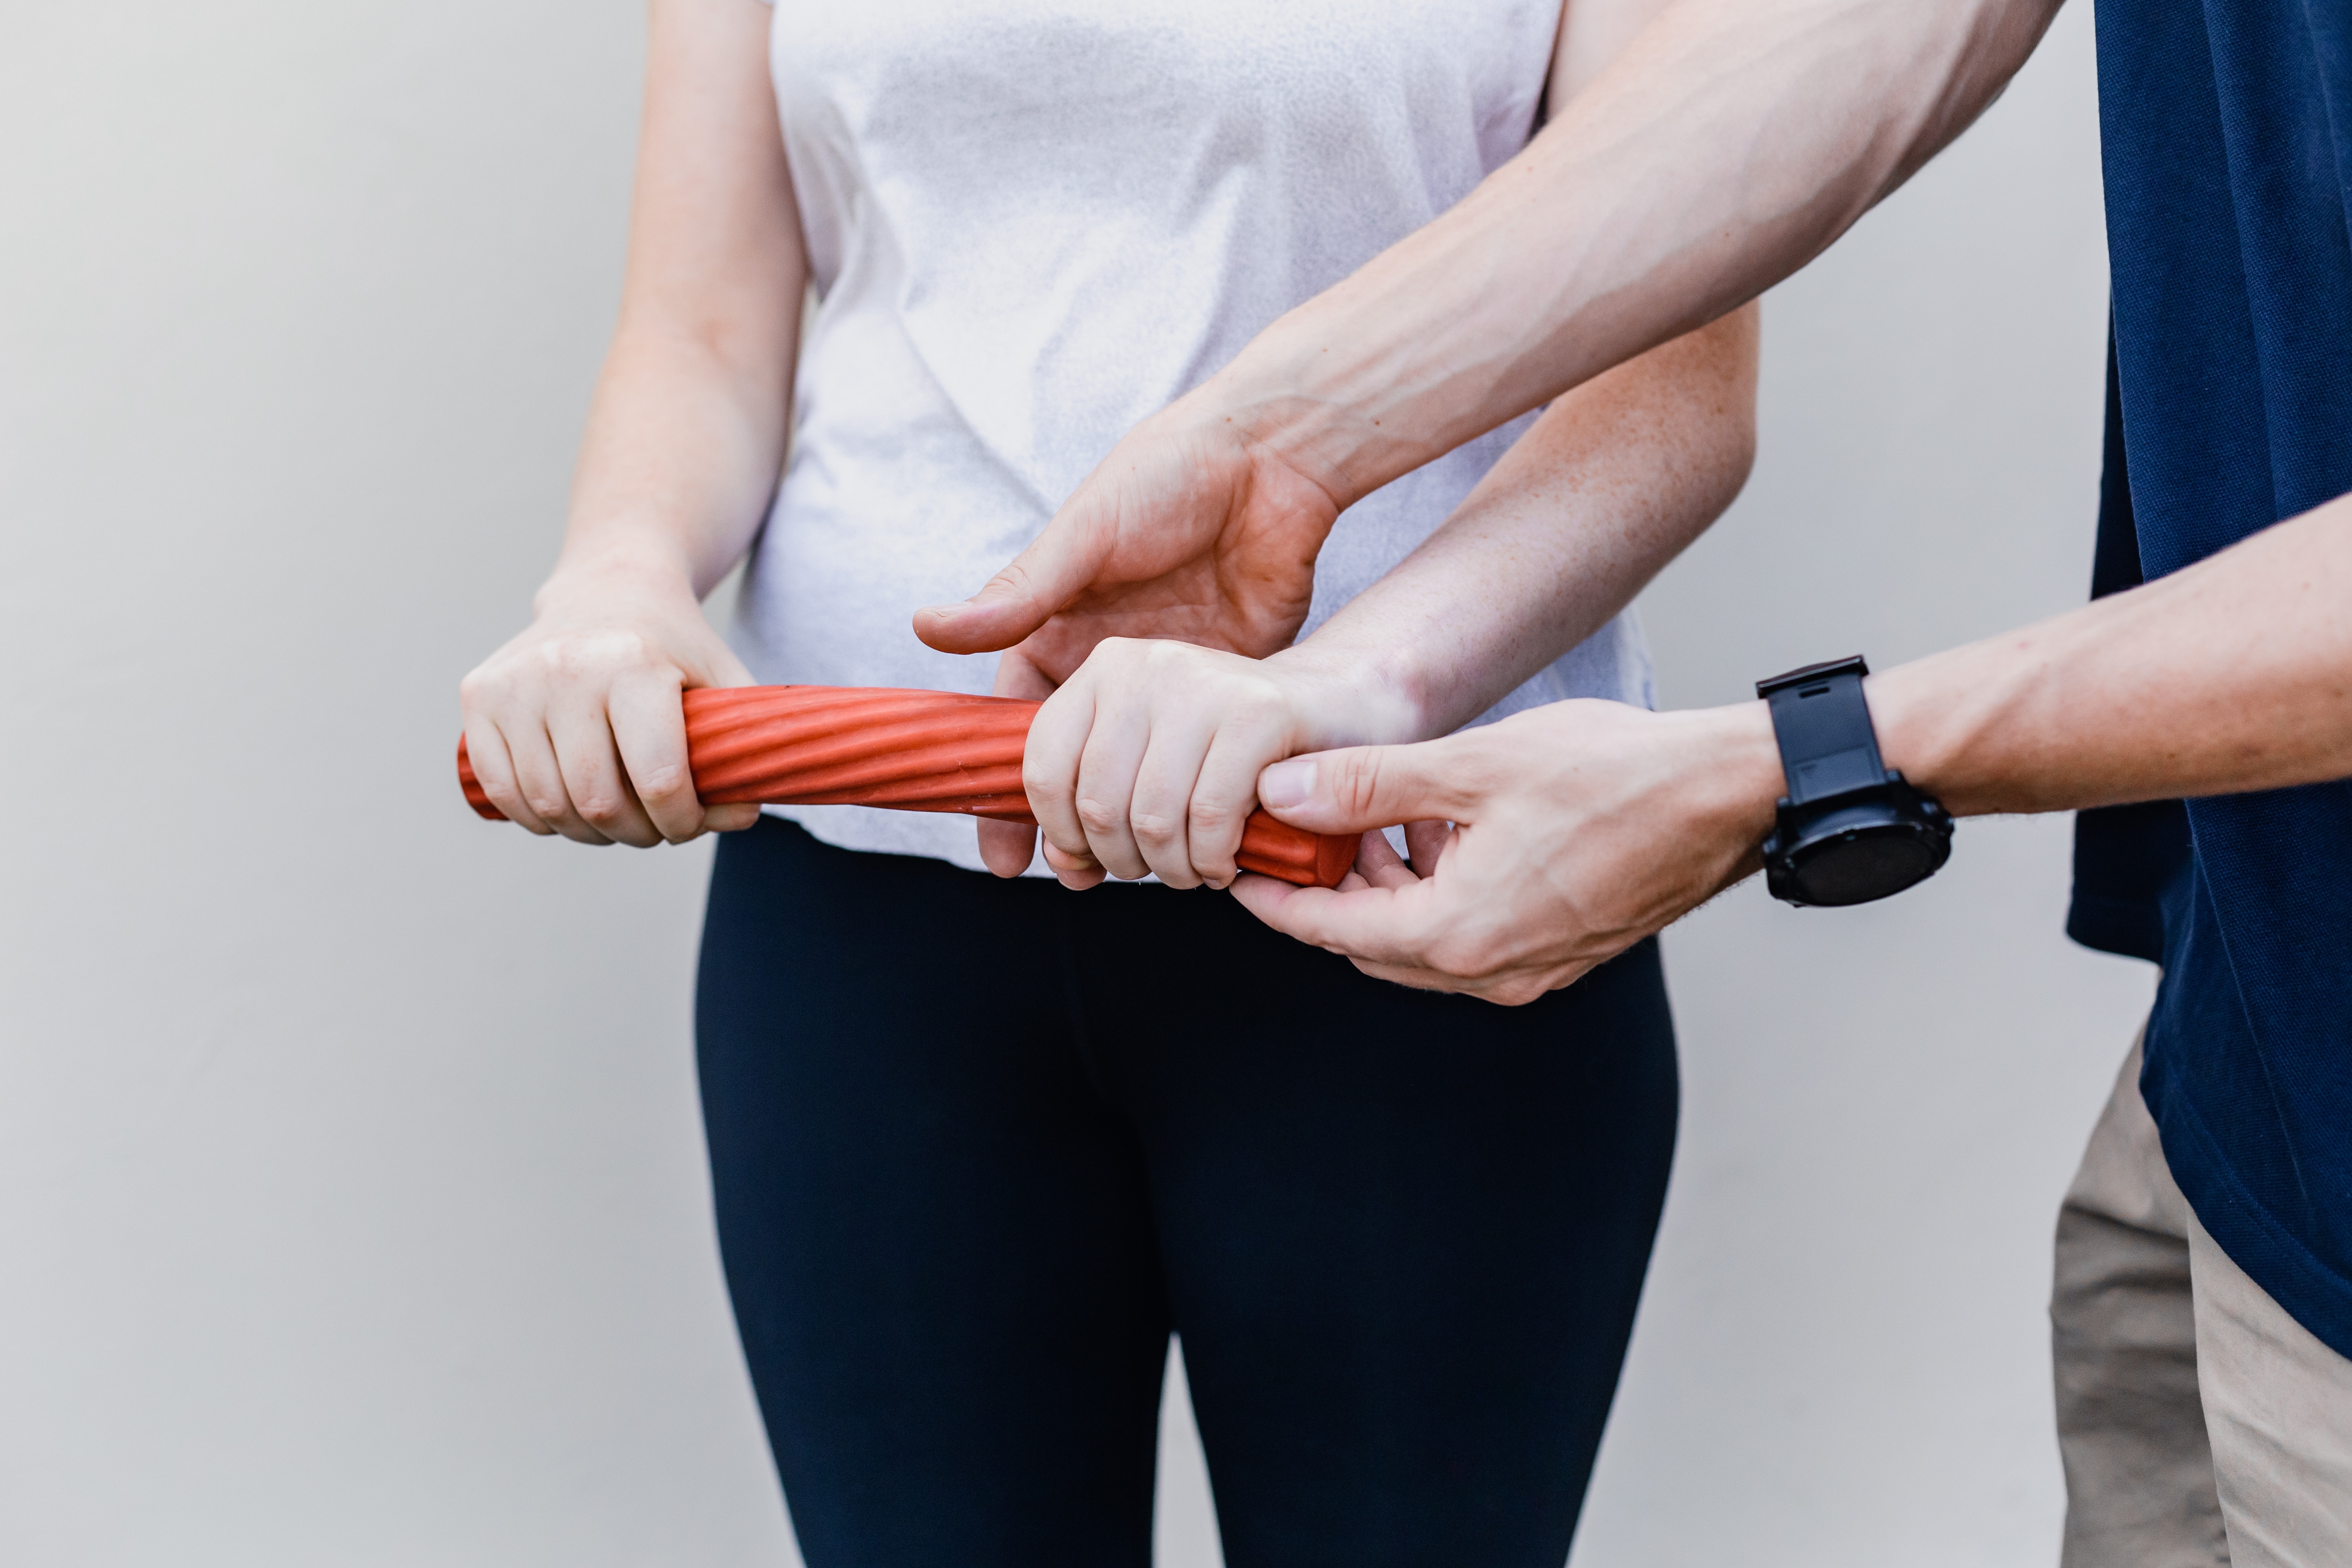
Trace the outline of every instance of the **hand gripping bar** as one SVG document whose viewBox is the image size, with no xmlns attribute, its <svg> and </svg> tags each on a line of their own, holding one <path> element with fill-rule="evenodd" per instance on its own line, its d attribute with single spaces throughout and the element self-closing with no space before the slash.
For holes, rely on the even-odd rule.
<svg viewBox="0 0 2352 1568">
<path fill-rule="evenodd" d="M 913 689 L 788 686 L 693 689 L 683 694 L 689 764 L 698 797 L 706 805 L 747 803 L 790 805 L 847 804 L 908 810 L 952 812 L 1034 826 L 1021 776 L 1026 735 L 1038 701 Z M 1355 862 L 1359 838 L 1353 835 L 1320 835 L 1289 826 L 1258 809 L 1247 819 L 1236 861 L 1241 868 L 1300 886 L 1336 887 Z M 468 804 L 487 820 L 505 820 L 482 790 L 461 737 L 457 750 L 458 778 Z"/>
</svg>

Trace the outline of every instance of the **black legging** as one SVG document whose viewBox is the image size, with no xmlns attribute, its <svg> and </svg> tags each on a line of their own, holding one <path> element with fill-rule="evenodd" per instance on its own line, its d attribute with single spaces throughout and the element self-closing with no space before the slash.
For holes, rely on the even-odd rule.
<svg viewBox="0 0 2352 1568">
<path fill-rule="evenodd" d="M 1076 896 L 1046 881 L 1004 881 L 934 861 L 843 851 L 773 818 L 721 843 L 710 893 L 697 1006 L 701 1079 L 724 1260 L 739 1326 L 802 1548 L 811 1568 L 1107 1568 L 1150 1563 L 1158 1409 L 1169 1333 L 1180 1331 L 1229 1565 L 1559 1565 L 1566 1556 L 1631 1327 L 1668 1174 L 1678 1096 L 1671 1025 L 1655 944 L 1645 943 L 1570 988 L 1518 1009 L 1393 987 L 1267 930 L 1222 893 L 1115 885 Z"/>
</svg>

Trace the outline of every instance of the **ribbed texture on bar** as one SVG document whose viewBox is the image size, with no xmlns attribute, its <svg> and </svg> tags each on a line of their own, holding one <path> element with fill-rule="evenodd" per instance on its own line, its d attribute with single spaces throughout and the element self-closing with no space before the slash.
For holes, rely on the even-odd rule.
<svg viewBox="0 0 2352 1568">
<path fill-rule="evenodd" d="M 1021 777 L 1026 732 L 1039 704 L 1015 700 L 907 689 L 787 687 L 695 690 L 685 694 L 689 755 L 698 795 L 707 804 L 841 804 L 984 816 L 1023 823 L 1032 822 Z"/>
<path fill-rule="evenodd" d="M 1020 777 L 1025 737 L 1039 703 L 1019 700 L 919 690 L 800 686 L 691 690 L 683 694 L 688 755 L 698 797 L 706 804 L 846 805 L 963 814 L 1034 826 Z M 1290 826 L 1260 811 L 1248 818 L 1236 860 L 1242 868 L 1298 885 L 1334 887 L 1354 863 L 1355 836 L 1320 836 Z M 504 819 L 478 784 L 462 738 L 457 751 L 460 782 L 468 804 L 486 819 Z"/>
</svg>

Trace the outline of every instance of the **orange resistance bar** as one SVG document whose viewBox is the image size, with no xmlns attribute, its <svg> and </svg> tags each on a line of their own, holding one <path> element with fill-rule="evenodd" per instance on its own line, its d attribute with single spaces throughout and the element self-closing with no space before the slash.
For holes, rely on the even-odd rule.
<svg viewBox="0 0 2352 1568">
<path fill-rule="evenodd" d="M 1039 702 L 924 690 L 793 686 L 695 689 L 683 694 L 689 765 L 704 805 L 748 803 L 791 805 L 848 804 L 898 809 L 958 813 L 1034 826 L 1020 776 L 1027 731 Z M 1353 865 L 1359 842 L 1355 835 L 1320 835 L 1286 825 L 1259 809 L 1248 818 L 1236 860 L 1241 868 L 1300 886 L 1335 887 Z M 462 737 L 457 752 L 460 783 L 469 805 L 487 820 L 505 819 L 478 784 Z"/>
</svg>

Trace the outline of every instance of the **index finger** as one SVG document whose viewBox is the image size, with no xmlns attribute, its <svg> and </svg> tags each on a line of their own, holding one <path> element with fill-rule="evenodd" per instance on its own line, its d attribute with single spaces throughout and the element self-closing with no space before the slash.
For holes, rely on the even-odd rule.
<svg viewBox="0 0 2352 1568">
<path fill-rule="evenodd" d="M 666 677 L 648 671 L 632 671 L 616 678 L 606 697 L 610 727 L 626 775 L 653 826 L 671 843 L 686 842 L 705 830 L 704 812 L 691 774 L 682 705 L 682 683 L 675 674 Z"/>
<path fill-rule="evenodd" d="M 1346 890 L 1296 887 L 1262 875 L 1244 874 L 1233 883 L 1233 895 L 1262 922 L 1296 939 L 1354 959 L 1391 966 L 1420 969 L 1428 967 L 1424 955 L 1431 931 L 1439 927 L 1436 884 L 1417 880 L 1402 886 L 1366 886 Z"/>
<path fill-rule="evenodd" d="M 468 713 L 464 719 L 465 746 L 477 780 L 486 795 L 507 819 L 538 836 L 551 836 L 555 831 L 530 805 L 521 792 L 504 737 L 495 723 L 481 714 Z"/>
<path fill-rule="evenodd" d="M 1066 506 L 1034 542 L 965 602 L 923 607 L 912 617 L 915 633 L 925 644 L 949 653 L 972 653 L 1006 648 L 1028 637 L 1094 581 L 1110 554 L 1116 532 L 1081 503 L 1079 507 Z"/>
</svg>

